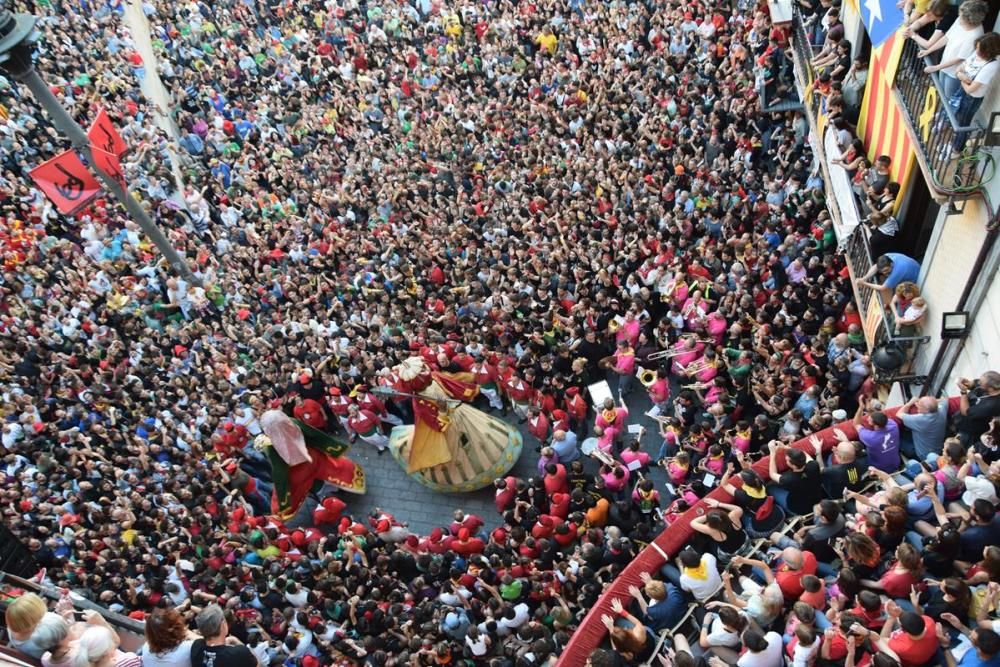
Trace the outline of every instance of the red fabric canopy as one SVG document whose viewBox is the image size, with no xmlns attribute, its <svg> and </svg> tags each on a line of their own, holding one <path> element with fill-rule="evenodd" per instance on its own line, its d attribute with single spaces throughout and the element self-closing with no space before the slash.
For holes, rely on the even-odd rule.
<svg viewBox="0 0 1000 667">
<path fill-rule="evenodd" d="M 679 518 L 663 532 L 627 566 L 620 576 L 608 587 L 577 629 L 560 657 L 558 665 L 567 667 L 585 664 L 588 656 L 599 647 L 606 633 L 606 629 L 600 620 L 602 614 L 615 615 L 611 607 L 613 597 L 625 600 L 630 597 L 628 591 L 630 586 L 642 587 L 641 572 L 654 573 L 687 544 L 693 533 L 690 524 L 694 518 L 705 513 L 706 507 L 704 499 Z M 837 442 L 833 426 L 815 434 L 823 440 L 824 450 L 828 450 Z M 754 470 L 766 481 L 769 477 L 769 457 L 765 456 L 754 464 Z M 731 495 L 716 487 L 707 497 L 726 502 L 732 500 Z M 807 437 L 794 442 L 792 446 L 814 455 L 814 450 Z M 846 422 L 837 426 L 851 439 L 855 439 L 857 434 L 853 424 Z M 949 414 L 958 411 L 960 399 L 953 396 L 949 401 Z M 786 467 L 783 455 L 779 455 L 778 467 L 779 471 Z M 893 418 L 900 407 L 894 407 L 885 411 Z M 732 481 L 737 485 L 741 482 L 735 476 Z"/>
</svg>

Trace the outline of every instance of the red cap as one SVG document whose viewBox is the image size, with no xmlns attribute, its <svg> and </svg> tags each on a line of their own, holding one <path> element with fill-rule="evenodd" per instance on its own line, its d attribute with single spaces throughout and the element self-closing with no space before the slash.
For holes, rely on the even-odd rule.
<svg viewBox="0 0 1000 667">
<path fill-rule="evenodd" d="M 310 375 L 306 373 L 303 373 L 299 375 L 299 381 L 301 384 L 305 384 L 309 383 L 312 379 Z"/>
<path fill-rule="evenodd" d="M 307 655 L 302 658 L 302 667 L 320 667 L 319 659 L 315 656 Z"/>
<path fill-rule="evenodd" d="M 44 430 L 45 426 L 46 425 L 42 422 L 34 422 L 32 426 L 33 429 L 35 433 L 40 433 Z"/>
<path fill-rule="evenodd" d="M 431 532 L 429 538 L 433 542 L 437 542 L 441 541 L 442 537 L 442 529 L 436 526 Z"/>
<path fill-rule="evenodd" d="M 565 390 L 566 395 L 572 397 L 578 396 L 581 390 L 577 387 L 573 386 L 569 387 Z"/>
<path fill-rule="evenodd" d="M 331 387 L 329 391 L 330 395 L 335 396 L 341 396 L 341 390 L 337 387 Z"/>
<path fill-rule="evenodd" d="M 492 538 L 494 542 L 502 544 L 506 541 L 507 535 L 506 531 L 501 528 L 496 528 L 491 534 Z"/>
<path fill-rule="evenodd" d="M 33 504 L 31 500 L 25 500 L 20 501 L 19 505 L 20 509 L 24 512 L 28 512 L 33 508 Z"/>
<path fill-rule="evenodd" d="M 557 420 L 560 421 L 567 419 L 568 415 L 565 411 L 558 409 L 552 411 L 552 417 Z"/>
<path fill-rule="evenodd" d="M 231 422 L 225 422 L 223 425 L 223 429 L 226 431 L 232 431 L 234 428 L 234 424 Z"/>
<path fill-rule="evenodd" d="M 376 532 L 383 533 L 389 531 L 391 527 L 391 523 L 387 520 L 383 519 L 377 523 L 376 528 Z"/>
</svg>

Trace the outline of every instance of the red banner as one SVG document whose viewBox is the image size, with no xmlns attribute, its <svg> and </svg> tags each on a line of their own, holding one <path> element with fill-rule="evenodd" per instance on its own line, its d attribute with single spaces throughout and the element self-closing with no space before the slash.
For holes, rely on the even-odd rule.
<svg viewBox="0 0 1000 667">
<path fill-rule="evenodd" d="M 433 378 L 450 397 L 466 401 L 471 401 L 478 395 L 479 389 L 478 385 L 460 380 L 449 374 L 438 372 L 433 372 Z"/>
<path fill-rule="evenodd" d="M 114 180 L 124 189 L 126 188 L 126 183 L 123 170 L 120 162 L 117 156 L 101 149 L 95 146 L 91 146 L 91 151 L 96 167 Z"/>
<path fill-rule="evenodd" d="M 74 150 L 70 149 L 33 169 L 28 173 L 38 186 L 63 214 L 71 214 L 86 205 L 100 190 L 100 184 L 83 163 Z"/>
<path fill-rule="evenodd" d="M 87 135 L 93 147 L 97 148 L 112 154 L 117 157 L 121 157 L 129 149 L 119 134 L 106 111 L 101 107 L 96 118 L 88 130 Z"/>
</svg>

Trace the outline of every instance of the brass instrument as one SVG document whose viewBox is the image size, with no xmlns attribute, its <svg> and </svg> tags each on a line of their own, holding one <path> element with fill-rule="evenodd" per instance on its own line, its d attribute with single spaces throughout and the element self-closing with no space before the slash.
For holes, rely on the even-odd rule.
<svg viewBox="0 0 1000 667">
<path fill-rule="evenodd" d="M 673 348 L 652 353 L 646 356 L 646 361 L 652 361 L 664 359 L 686 353 L 690 353 L 693 350 L 684 348 Z M 686 334 L 679 339 L 694 337 L 696 342 L 708 345 L 714 345 L 714 340 L 696 337 L 695 334 Z"/>
<path fill-rule="evenodd" d="M 685 366 L 683 370 L 684 374 L 690 377 L 715 366 L 715 362 L 704 359 L 706 358 L 702 358 Z"/>
<path fill-rule="evenodd" d="M 713 386 L 713 383 L 708 383 L 701 382 L 697 383 L 691 384 L 684 386 L 688 389 L 697 390 L 701 390 L 709 388 Z"/>
<path fill-rule="evenodd" d="M 614 334 L 621 328 L 621 323 L 616 319 L 611 319 L 608 324 L 608 329 L 610 333 Z"/>
<path fill-rule="evenodd" d="M 636 374 L 642 385 L 648 388 L 657 380 L 657 371 L 650 369 L 646 369 L 640 366 L 638 366 Z"/>
</svg>

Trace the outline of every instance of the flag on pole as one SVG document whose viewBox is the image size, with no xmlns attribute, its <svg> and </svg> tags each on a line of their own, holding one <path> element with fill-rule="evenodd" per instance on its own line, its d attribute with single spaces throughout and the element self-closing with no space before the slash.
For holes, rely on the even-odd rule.
<svg viewBox="0 0 1000 667">
<path fill-rule="evenodd" d="M 59 212 L 65 214 L 72 214 L 84 206 L 97 195 L 101 188 L 96 178 L 92 175 L 74 150 L 70 149 L 43 163 L 29 172 L 32 179 L 53 203 Z"/>
<path fill-rule="evenodd" d="M 862 0 L 860 9 L 862 20 L 869 35 L 873 48 L 880 46 L 887 39 L 894 34 L 903 23 L 905 18 L 901 7 L 897 5 L 897 0 Z"/>
<path fill-rule="evenodd" d="M 87 135 L 93 147 L 98 148 L 119 157 L 125 154 L 129 148 L 117 131 L 106 111 L 101 107 L 94 121 L 88 130 Z"/>
<path fill-rule="evenodd" d="M 117 182 L 123 190 L 127 188 L 123 170 L 120 162 L 117 156 L 98 147 L 91 145 L 91 154 L 94 159 L 95 167 Z"/>
</svg>

